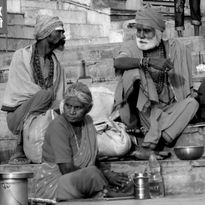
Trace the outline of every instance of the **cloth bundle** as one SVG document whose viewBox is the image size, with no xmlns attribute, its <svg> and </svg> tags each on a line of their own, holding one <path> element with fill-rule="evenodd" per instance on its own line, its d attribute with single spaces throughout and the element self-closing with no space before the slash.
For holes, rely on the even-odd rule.
<svg viewBox="0 0 205 205">
<path fill-rule="evenodd" d="M 104 123 L 105 124 L 96 125 L 97 135 L 97 142 L 98 146 L 99 156 L 122 156 L 126 154 L 130 150 L 132 143 L 129 134 L 127 134 L 125 130 L 125 126 L 123 123 L 119 122 L 111 121 L 111 120 Z"/>
</svg>

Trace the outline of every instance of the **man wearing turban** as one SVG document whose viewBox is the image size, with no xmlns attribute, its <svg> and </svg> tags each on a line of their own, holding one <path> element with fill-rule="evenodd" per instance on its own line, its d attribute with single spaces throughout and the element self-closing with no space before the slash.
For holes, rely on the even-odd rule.
<svg viewBox="0 0 205 205">
<path fill-rule="evenodd" d="M 18 136 L 18 141 L 15 153 L 11 158 L 9 163 L 14 164 L 23 164 L 28 162 L 23 150 L 23 140 L 22 133 L 24 125 L 30 115 L 36 115 L 44 113 L 50 108 L 54 109 L 58 106 L 58 102 L 62 99 L 64 94 L 65 80 L 64 70 L 62 69 L 58 60 L 53 51 L 58 48 L 63 49 L 65 42 L 65 38 L 63 24 L 58 17 L 55 17 L 44 15 L 37 17 L 35 26 L 34 35 L 36 42 L 33 44 L 17 50 L 14 54 L 10 65 L 8 82 L 7 84 L 3 101 L 2 110 L 7 112 L 7 122 L 9 130 L 14 134 Z"/>
<path fill-rule="evenodd" d="M 136 39 L 125 42 L 122 46 L 117 57 L 114 60 L 115 73 L 121 75 L 115 94 L 115 109 L 119 111 L 120 118 L 127 126 L 127 130 L 134 130 L 140 127 L 144 135 L 142 144 L 143 150 L 158 150 L 161 144 L 171 144 L 181 133 L 193 117 L 198 109 L 198 103 L 194 98 L 190 97 L 191 91 L 191 82 L 188 82 L 190 76 L 186 78 L 189 73 L 184 69 L 182 72 L 180 55 L 176 51 L 180 43 L 175 41 L 170 47 L 169 42 L 164 40 L 165 21 L 162 15 L 152 8 L 147 7 L 137 11 L 135 21 Z M 184 58 L 183 63 L 186 62 Z"/>
</svg>

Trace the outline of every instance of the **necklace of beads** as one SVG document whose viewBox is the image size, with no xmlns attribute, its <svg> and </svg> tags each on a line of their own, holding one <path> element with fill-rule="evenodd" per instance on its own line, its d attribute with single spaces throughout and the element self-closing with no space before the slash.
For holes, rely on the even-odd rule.
<svg viewBox="0 0 205 205">
<path fill-rule="evenodd" d="M 35 83 L 39 85 L 42 89 L 46 89 L 51 87 L 53 84 L 54 68 L 54 63 L 52 58 L 50 54 L 48 57 L 49 63 L 49 70 L 48 77 L 46 78 L 43 77 L 43 75 L 40 63 L 40 58 L 39 56 L 37 47 L 35 46 L 33 62 L 33 74 Z"/>
</svg>

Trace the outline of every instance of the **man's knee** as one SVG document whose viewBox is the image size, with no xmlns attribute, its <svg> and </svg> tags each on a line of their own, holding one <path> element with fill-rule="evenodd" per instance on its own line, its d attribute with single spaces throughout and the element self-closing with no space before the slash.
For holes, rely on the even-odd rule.
<svg viewBox="0 0 205 205">
<path fill-rule="evenodd" d="M 195 98 L 187 98 L 187 99 L 189 102 L 189 107 L 193 109 L 194 112 L 196 110 L 197 111 L 199 107 L 199 104 Z"/>
<path fill-rule="evenodd" d="M 34 95 L 37 96 L 41 98 L 42 100 L 45 99 L 52 99 L 53 97 L 53 93 L 50 89 L 46 90 L 42 89 L 44 90 L 41 90 Z"/>
</svg>

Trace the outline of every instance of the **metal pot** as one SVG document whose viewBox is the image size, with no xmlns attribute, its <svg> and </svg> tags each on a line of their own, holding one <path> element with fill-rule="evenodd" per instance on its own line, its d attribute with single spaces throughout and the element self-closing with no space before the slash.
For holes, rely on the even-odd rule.
<svg viewBox="0 0 205 205">
<path fill-rule="evenodd" d="M 0 204 L 5 205 L 28 205 L 28 178 L 34 177 L 32 172 L 0 172 Z"/>
<path fill-rule="evenodd" d="M 182 160 L 195 160 L 201 158 L 204 152 L 204 146 L 179 146 L 174 148 L 174 151 L 177 157 Z"/>
</svg>

